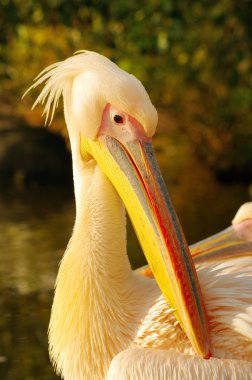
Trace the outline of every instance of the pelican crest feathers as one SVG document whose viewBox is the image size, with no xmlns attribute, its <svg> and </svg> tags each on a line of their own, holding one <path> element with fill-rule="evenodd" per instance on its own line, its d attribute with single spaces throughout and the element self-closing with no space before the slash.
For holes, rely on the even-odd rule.
<svg viewBox="0 0 252 380">
<path fill-rule="evenodd" d="M 155 132 L 158 119 L 157 112 L 150 99 L 142 83 L 134 76 L 122 70 L 114 63 L 107 58 L 97 53 L 88 51 L 80 51 L 71 57 L 63 61 L 50 65 L 35 78 L 35 83 L 28 89 L 26 93 L 32 89 L 45 82 L 45 86 L 33 105 L 33 109 L 38 103 L 45 104 L 43 114 L 47 115 L 45 123 L 51 123 L 61 95 L 64 97 L 65 115 L 67 124 L 75 128 L 77 127 L 86 137 L 94 139 L 98 131 L 104 107 L 109 103 L 117 107 L 122 111 L 130 114 L 142 124 L 147 134 L 151 137 Z"/>
</svg>

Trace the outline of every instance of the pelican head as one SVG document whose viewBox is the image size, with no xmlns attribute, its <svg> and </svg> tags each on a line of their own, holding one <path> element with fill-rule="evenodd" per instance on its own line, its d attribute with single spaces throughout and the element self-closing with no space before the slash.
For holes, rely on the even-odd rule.
<svg viewBox="0 0 252 380">
<path fill-rule="evenodd" d="M 75 166 L 88 165 L 89 160 L 95 160 L 104 174 L 108 177 L 121 198 L 131 219 L 149 265 L 162 292 L 174 310 L 175 314 L 197 353 L 204 357 L 209 357 L 210 353 L 207 323 L 197 276 L 185 238 L 155 159 L 152 147 L 152 137 L 155 132 L 158 118 L 156 110 L 141 82 L 133 76 L 122 70 L 108 59 L 96 53 L 85 51 L 47 68 L 37 79 L 34 87 L 45 81 L 45 86 L 34 105 L 38 103 L 45 103 L 46 118 L 52 120 L 59 98 L 63 93 L 65 117 L 70 136 L 74 165 L 74 176 L 76 199 L 80 196 L 78 192 L 78 181 Z"/>
</svg>

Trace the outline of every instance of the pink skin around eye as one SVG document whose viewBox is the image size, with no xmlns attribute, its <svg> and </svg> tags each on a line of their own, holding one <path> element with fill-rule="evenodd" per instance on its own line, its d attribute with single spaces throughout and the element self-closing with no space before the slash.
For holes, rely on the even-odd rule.
<svg viewBox="0 0 252 380">
<path fill-rule="evenodd" d="M 143 127 L 134 117 L 119 110 L 109 104 L 107 104 L 103 112 L 100 129 L 99 130 L 98 137 L 106 135 L 109 135 L 120 141 L 124 143 L 137 140 L 138 141 L 150 141 L 151 139 L 147 137 Z M 123 123 L 116 123 L 114 120 L 114 116 L 118 114 L 123 117 Z"/>
<path fill-rule="evenodd" d="M 251 241 L 252 239 L 252 219 L 248 219 L 246 220 L 245 220 L 240 223 L 233 225 L 233 227 L 238 233 L 241 239 L 244 240 Z"/>
</svg>

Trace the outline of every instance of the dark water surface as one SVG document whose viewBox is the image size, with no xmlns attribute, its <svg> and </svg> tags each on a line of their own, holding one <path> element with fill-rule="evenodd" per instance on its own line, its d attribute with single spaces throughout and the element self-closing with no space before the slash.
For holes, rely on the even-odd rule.
<svg viewBox="0 0 252 380">
<path fill-rule="evenodd" d="M 71 234 L 75 211 L 72 191 L 63 187 L 47 187 L 30 190 L 17 191 L 6 189 L 0 192 L 0 289 L 1 293 L 0 304 L 0 379 L 7 380 L 51 380 L 56 378 L 49 362 L 47 350 L 47 329 L 53 294 L 53 288 L 59 262 Z M 194 242 L 227 226 L 230 222 L 238 206 L 249 199 L 248 188 L 240 184 L 225 185 L 217 183 L 211 174 L 194 156 L 185 139 L 176 136 L 169 140 L 162 135 L 155 139 L 155 146 L 158 160 L 165 180 L 189 242 Z M 129 227 L 128 249 L 133 268 L 139 266 L 145 262 L 131 228 Z"/>
</svg>

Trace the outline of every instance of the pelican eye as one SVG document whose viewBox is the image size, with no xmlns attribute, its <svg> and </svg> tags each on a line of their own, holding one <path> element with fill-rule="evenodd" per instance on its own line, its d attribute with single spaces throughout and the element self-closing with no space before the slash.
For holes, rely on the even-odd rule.
<svg viewBox="0 0 252 380">
<path fill-rule="evenodd" d="M 125 120 L 123 116 L 119 114 L 115 114 L 114 116 L 113 114 L 113 119 L 116 124 L 123 124 Z"/>
</svg>

